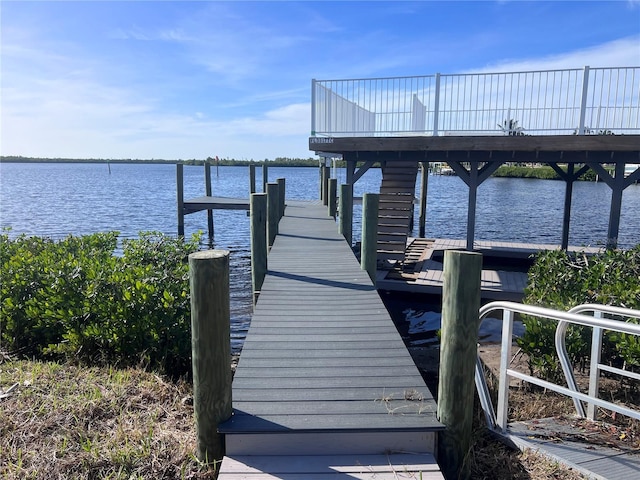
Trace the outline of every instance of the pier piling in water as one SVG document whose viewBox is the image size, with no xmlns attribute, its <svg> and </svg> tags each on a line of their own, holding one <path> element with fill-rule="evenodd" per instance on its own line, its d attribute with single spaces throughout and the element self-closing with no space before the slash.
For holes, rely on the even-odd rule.
<svg viewBox="0 0 640 480">
<path fill-rule="evenodd" d="M 209 462 L 222 459 L 224 452 L 223 437 L 217 433 L 218 425 L 232 416 L 232 378 L 230 366 L 230 318 L 229 295 L 229 252 L 222 250 L 207 250 L 189 254 L 189 269 L 191 300 L 193 393 L 197 440 L 197 456 L 199 460 Z"/>
<path fill-rule="evenodd" d="M 256 193 L 256 177 L 255 164 L 254 166 L 253 164 L 249 166 L 249 188 L 250 194 Z"/>
<path fill-rule="evenodd" d="M 212 196 L 211 173 L 211 166 L 208 160 L 205 160 L 204 164 L 205 170 L 205 194 L 208 198 Z M 208 209 L 207 212 L 208 237 L 210 249 L 213 247 L 214 235 L 214 231 L 213 210 Z"/>
<path fill-rule="evenodd" d="M 177 162 L 176 167 L 176 178 L 177 200 L 178 228 L 178 236 L 184 236 L 184 194 L 183 171 L 183 164 Z"/>
<path fill-rule="evenodd" d="M 268 174 L 268 166 L 266 163 L 262 165 L 262 174 L 263 192 L 267 194 Z"/>
</svg>

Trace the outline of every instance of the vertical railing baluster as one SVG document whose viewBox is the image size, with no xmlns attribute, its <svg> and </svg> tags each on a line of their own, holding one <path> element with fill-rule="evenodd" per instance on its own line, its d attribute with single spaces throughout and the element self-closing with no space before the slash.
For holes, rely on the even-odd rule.
<svg viewBox="0 0 640 480">
<path fill-rule="evenodd" d="M 315 115 L 316 109 L 316 80 L 312 78 L 311 85 L 311 136 L 315 136 L 316 128 L 316 113 Z"/>
<path fill-rule="evenodd" d="M 509 383 L 509 377 L 507 373 L 511 356 L 512 336 L 514 312 L 508 310 L 503 310 L 503 317 L 501 354 L 499 377 L 498 403 L 497 408 L 496 421 L 499 428 L 505 433 L 507 429 L 508 419 L 508 405 Z"/>
</svg>

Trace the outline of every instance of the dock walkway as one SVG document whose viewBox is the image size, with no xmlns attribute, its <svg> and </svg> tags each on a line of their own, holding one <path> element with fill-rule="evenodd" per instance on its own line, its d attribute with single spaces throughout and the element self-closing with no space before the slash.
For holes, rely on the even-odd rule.
<svg viewBox="0 0 640 480">
<path fill-rule="evenodd" d="M 226 454 L 221 466 L 219 480 L 248 479 L 322 479 L 327 478 L 390 479 L 408 478 L 443 479 L 433 456 L 437 432 L 445 428 L 436 420 L 436 405 L 366 272 L 362 270 L 346 241 L 339 235 L 334 220 L 327 216 L 327 207 L 301 202 L 290 202 L 279 226 L 279 232 L 268 258 L 268 271 L 254 313 L 233 382 L 233 417 L 219 427 L 225 436 Z"/>
</svg>

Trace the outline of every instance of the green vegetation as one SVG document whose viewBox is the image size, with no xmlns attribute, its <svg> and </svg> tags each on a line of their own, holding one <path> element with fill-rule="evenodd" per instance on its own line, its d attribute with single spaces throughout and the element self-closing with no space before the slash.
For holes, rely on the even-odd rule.
<svg viewBox="0 0 640 480">
<path fill-rule="evenodd" d="M 498 177 L 521 178 L 529 178 L 555 180 L 561 180 L 560 176 L 549 166 L 542 165 L 532 166 L 510 165 L 503 165 L 494 172 L 493 176 Z M 580 176 L 578 180 L 591 181 L 596 181 L 596 173 L 589 169 L 587 172 Z M 565 171 L 567 171 L 567 167 L 560 167 Z"/>
<path fill-rule="evenodd" d="M 529 281 L 525 294 L 525 303 L 553 308 L 566 311 L 577 305 L 587 303 L 598 303 L 640 309 L 640 245 L 630 250 L 608 250 L 595 256 L 557 251 L 545 252 L 538 257 L 529 272 Z M 559 379 L 561 372 L 554 346 L 555 321 L 529 317 L 524 318 L 526 329 L 525 334 L 517 340 L 520 347 L 529 357 L 529 367 L 532 372 L 537 372 L 545 378 Z M 606 361 L 616 366 L 639 370 L 640 365 L 640 338 L 633 336 L 609 332 L 604 336 L 603 347 Z M 567 333 L 567 350 L 573 365 L 585 365 L 590 355 L 591 329 L 582 327 L 570 327 Z"/>
<path fill-rule="evenodd" d="M 86 363 L 119 366 L 142 365 L 174 377 L 190 373 L 190 306 L 187 255 L 199 248 L 199 235 L 186 242 L 157 233 L 141 233 L 138 239 L 122 239 L 122 255 L 114 254 L 118 241 L 118 233 L 110 232 L 77 237 L 71 236 L 57 242 L 47 238 L 21 236 L 11 240 L 6 232 L 0 235 L 0 279 L 1 287 L 0 319 L 0 350 L 28 358 L 82 361 Z"/>
</svg>

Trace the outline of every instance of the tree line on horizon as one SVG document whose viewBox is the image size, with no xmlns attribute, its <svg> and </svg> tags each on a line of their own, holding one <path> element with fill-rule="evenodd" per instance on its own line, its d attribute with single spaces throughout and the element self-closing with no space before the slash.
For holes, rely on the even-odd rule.
<svg viewBox="0 0 640 480">
<path fill-rule="evenodd" d="M 212 165 L 235 166 L 239 166 L 255 164 L 257 165 L 268 164 L 274 166 L 317 166 L 319 159 L 310 157 L 306 158 L 284 157 L 277 157 L 272 160 L 265 158 L 264 160 L 223 158 L 216 160 L 216 158 L 210 157 L 203 159 L 180 159 L 176 160 L 160 159 L 118 159 L 96 158 L 79 159 L 69 158 L 49 158 L 35 157 L 13 156 L 0 156 L 0 162 L 15 163 L 121 163 L 144 164 L 170 164 L 203 165 L 207 162 Z"/>
</svg>

